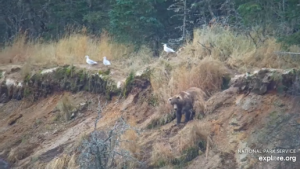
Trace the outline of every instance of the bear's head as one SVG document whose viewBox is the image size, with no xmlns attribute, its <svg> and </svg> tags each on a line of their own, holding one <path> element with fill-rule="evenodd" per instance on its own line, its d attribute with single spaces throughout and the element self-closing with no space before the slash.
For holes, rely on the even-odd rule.
<svg viewBox="0 0 300 169">
<path fill-rule="evenodd" d="M 183 101 L 182 97 L 180 95 L 176 95 L 168 99 L 170 104 L 172 105 L 174 110 L 177 111 L 177 110 L 181 105 Z"/>
</svg>

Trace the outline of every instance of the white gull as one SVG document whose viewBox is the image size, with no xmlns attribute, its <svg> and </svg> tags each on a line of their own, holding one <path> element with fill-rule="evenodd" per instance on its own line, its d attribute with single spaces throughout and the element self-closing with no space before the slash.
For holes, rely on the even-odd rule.
<svg viewBox="0 0 300 169">
<path fill-rule="evenodd" d="M 86 56 L 86 63 L 90 65 L 94 65 L 98 63 L 92 60 L 88 58 L 90 57 L 86 55 L 85 58 Z"/>
<path fill-rule="evenodd" d="M 106 57 L 103 57 L 103 64 L 106 65 L 111 65 L 110 61 L 107 60 Z"/>
<path fill-rule="evenodd" d="M 168 47 L 167 48 L 167 44 L 163 44 L 164 48 L 164 51 L 168 53 L 173 52 L 171 53 L 176 52 L 174 50 Z"/>
</svg>

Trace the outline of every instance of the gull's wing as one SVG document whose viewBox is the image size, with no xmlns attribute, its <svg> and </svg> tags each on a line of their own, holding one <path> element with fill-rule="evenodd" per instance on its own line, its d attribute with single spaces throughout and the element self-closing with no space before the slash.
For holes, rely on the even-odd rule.
<svg viewBox="0 0 300 169">
<path fill-rule="evenodd" d="M 107 60 L 105 60 L 104 63 L 104 65 L 110 65 L 111 63 Z"/>
<path fill-rule="evenodd" d="M 169 48 L 168 48 L 170 52 L 175 52 L 173 49 Z"/>
<path fill-rule="evenodd" d="M 90 64 L 96 64 L 98 63 L 90 59 L 89 59 L 86 61 Z"/>
</svg>

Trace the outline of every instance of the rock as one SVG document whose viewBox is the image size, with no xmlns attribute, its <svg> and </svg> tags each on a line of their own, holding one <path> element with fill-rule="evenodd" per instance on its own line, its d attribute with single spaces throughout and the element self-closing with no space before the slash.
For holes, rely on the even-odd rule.
<svg viewBox="0 0 300 169">
<path fill-rule="evenodd" d="M 10 73 L 14 73 L 20 71 L 21 69 L 21 67 L 12 67 L 10 71 Z"/>
<path fill-rule="evenodd" d="M 51 73 L 57 69 L 58 69 L 58 67 L 54 67 L 56 68 L 46 69 L 41 71 L 41 74 L 44 74 Z"/>
<path fill-rule="evenodd" d="M 5 85 L 8 86 L 16 86 L 16 84 L 17 84 L 15 80 L 11 79 L 6 79 L 5 81 Z"/>
<path fill-rule="evenodd" d="M 236 118 L 232 118 L 229 123 L 230 125 L 235 126 L 239 126 L 239 124 Z"/>
<path fill-rule="evenodd" d="M 267 93 L 268 91 L 276 89 L 279 90 L 285 90 L 293 85 L 293 83 L 295 80 L 297 75 L 300 74 L 300 71 L 295 69 L 290 70 L 268 69 L 261 69 L 260 70 L 256 70 L 253 74 L 249 74 L 247 77 L 244 73 L 244 75 L 238 75 L 231 79 L 230 83 L 229 84 L 235 87 L 238 87 L 240 91 L 246 91 L 255 93 L 259 95 L 262 95 Z"/>
<path fill-rule="evenodd" d="M 247 154 L 245 152 L 243 155 L 242 153 L 239 157 L 240 162 L 245 162 L 247 159 Z"/>
<path fill-rule="evenodd" d="M 240 104 L 241 108 L 246 111 L 250 112 L 255 110 L 258 106 L 258 104 L 260 104 L 262 99 L 260 99 L 262 98 L 256 95 L 249 95 L 249 96 L 243 99 Z"/>
<path fill-rule="evenodd" d="M 209 99 L 206 102 L 205 110 L 204 112 L 205 114 L 209 114 L 213 112 L 219 108 L 223 105 L 226 104 L 230 104 L 234 103 L 234 99 L 233 95 L 237 94 L 238 90 L 237 88 L 233 87 L 230 88 L 221 92 L 217 93 Z"/>
<path fill-rule="evenodd" d="M 297 149 L 300 147 L 299 134 L 299 130 L 296 125 L 290 125 L 290 123 L 294 123 L 294 119 L 300 118 L 298 114 L 288 113 L 274 111 L 269 114 L 269 116 L 265 122 L 264 126 L 255 132 L 256 133 L 251 134 L 247 141 L 251 148 L 260 150 L 267 149 Z M 255 163 L 254 168 L 276 168 L 276 166 L 283 166 L 287 169 L 292 169 L 300 165 L 299 161 L 292 162 L 290 161 L 274 161 L 271 163 L 263 162 Z M 269 153 L 265 155 L 286 156 L 295 156 L 297 159 L 300 158 L 300 154 L 286 153 L 283 154 L 279 153 L 271 154 L 273 153 Z M 262 154 L 253 154 L 253 158 L 258 158 Z"/>
</svg>

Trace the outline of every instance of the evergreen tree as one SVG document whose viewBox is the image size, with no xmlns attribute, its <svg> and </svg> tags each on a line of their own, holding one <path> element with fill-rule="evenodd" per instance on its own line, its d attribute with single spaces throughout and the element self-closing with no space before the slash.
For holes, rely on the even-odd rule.
<svg viewBox="0 0 300 169">
<path fill-rule="evenodd" d="M 135 44 L 142 44 L 148 38 L 154 34 L 159 33 L 159 31 L 163 26 L 161 22 L 155 17 L 157 12 L 153 5 L 152 0 L 112 0 L 112 8 L 110 12 L 109 11 L 110 25 L 109 30 L 111 34 L 115 36 L 118 41 L 127 43 L 128 42 L 132 42 Z"/>
</svg>

